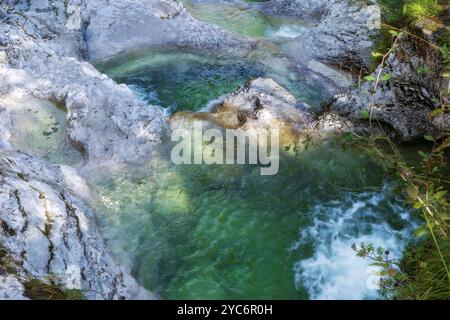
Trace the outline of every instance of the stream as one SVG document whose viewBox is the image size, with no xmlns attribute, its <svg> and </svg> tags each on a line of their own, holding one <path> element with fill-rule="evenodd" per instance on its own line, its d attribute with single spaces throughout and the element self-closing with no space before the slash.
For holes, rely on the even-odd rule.
<svg viewBox="0 0 450 320">
<path fill-rule="evenodd" d="M 106 241 L 121 263 L 129 267 L 140 283 L 165 299 L 378 299 L 374 283 L 375 269 L 367 261 L 357 258 L 351 247 L 352 243 L 368 242 L 388 248 L 399 259 L 415 225 L 411 210 L 396 191 L 396 183 L 373 160 L 334 139 L 325 142 L 309 144 L 298 153 L 285 149 L 280 156 L 280 172 L 274 176 L 260 176 L 259 167 L 252 165 L 211 165 L 175 166 L 170 159 L 170 142 L 162 147 L 159 155 L 141 167 L 134 166 L 117 172 L 99 171 L 89 177 L 89 182 L 97 196 L 97 220 Z M 187 1 L 183 3 L 194 17 L 248 37 L 261 40 L 261 44 L 251 55 L 243 56 L 238 53 L 197 52 L 178 48 L 157 48 L 120 57 L 96 67 L 118 82 L 126 84 L 151 107 L 162 106 L 168 115 L 181 111 L 198 111 L 207 108 L 211 101 L 235 90 L 247 81 L 259 77 L 271 77 L 291 91 L 297 99 L 316 109 L 331 96 L 327 81 L 293 58 L 292 45 L 302 37 L 310 26 L 289 18 L 272 18 L 259 11 L 256 4 L 243 8 L 219 3 Z M 51 118 L 50 131 L 43 130 L 44 141 L 61 140 L 60 111 Z M 61 154 L 58 150 L 49 150 L 47 157 L 51 162 L 71 164 L 72 151 L 63 153 L 65 161 L 51 153 Z"/>
<path fill-rule="evenodd" d="M 146 287 L 156 290 L 164 299 L 376 299 L 376 290 L 368 286 L 376 275 L 368 262 L 357 258 L 351 247 L 352 243 L 368 242 L 387 247 L 399 258 L 413 227 L 409 210 L 393 191 L 395 185 L 374 162 L 355 151 L 344 147 L 339 142 L 313 145 L 298 155 L 286 151 L 281 157 L 280 172 L 275 176 L 260 176 L 259 167 L 247 165 L 214 165 L 174 166 L 168 156 L 153 160 L 153 168 L 132 168 L 120 174 L 103 173 L 91 180 L 99 194 L 99 217 L 101 229 L 113 250 Z"/>
</svg>

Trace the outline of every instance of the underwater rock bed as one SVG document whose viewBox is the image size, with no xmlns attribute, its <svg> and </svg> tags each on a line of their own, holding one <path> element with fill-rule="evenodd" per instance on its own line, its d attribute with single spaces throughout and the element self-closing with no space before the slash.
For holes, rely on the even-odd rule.
<svg viewBox="0 0 450 320">
<path fill-rule="evenodd" d="M 174 166 L 165 152 L 147 168 L 130 168 L 121 173 L 103 172 L 89 181 L 98 191 L 97 205 L 101 230 L 112 249 L 123 264 L 129 266 L 140 283 L 156 292 L 166 299 L 377 299 L 376 289 L 367 286 L 367 281 L 376 277 L 368 262 L 356 257 L 351 248 L 352 243 L 365 241 L 394 248 L 393 255 L 400 256 L 414 226 L 409 210 L 393 191 L 394 185 L 372 161 L 350 149 L 332 143 L 311 146 L 297 154 L 291 150 L 281 155 L 280 172 L 274 176 L 260 176 L 259 166 L 241 165 L 220 165 Z"/>
<path fill-rule="evenodd" d="M 336 298 L 357 299 L 377 297 L 375 291 L 366 285 L 373 272 L 365 262 L 356 258 L 350 248 L 352 242 L 370 241 L 396 247 L 399 257 L 413 227 L 409 208 L 395 195 L 393 182 L 377 165 L 354 150 L 334 144 L 307 145 L 299 154 L 287 147 L 281 156 L 281 171 L 277 177 L 261 177 L 255 166 L 173 166 L 168 156 L 170 125 L 160 107 L 170 113 L 182 110 L 201 111 L 221 95 L 230 93 L 249 80 L 259 77 L 271 77 L 289 90 L 299 102 L 306 102 L 314 109 L 338 90 L 350 85 L 337 69 L 325 65 L 302 51 L 352 8 L 340 0 L 315 33 L 302 23 L 268 18 L 264 13 L 249 10 L 234 18 L 234 10 L 226 14 L 228 21 L 220 21 L 229 32 L 209 23 L 197 20 L 178 2 L 163 0 L 95 0 L 53 4 L 20 0 L 0 5 L 0 37 L 2 41 L 0 59 L 1 99 L 15 93 L 34 97 L 19 107 L 10 100 L 0 106 L 0 180 L 8 182 L 8 192 L 3 194 L 0 202 L 8 211 L 2 214 L 1 243 L 21 264 L 20 275 L 31 274 L 40 279 L 53 272 L 61 274 L 65 284 L 79 289 L 94 288 L 86 297 L 108 299 L 156 298 L 140 286 L 159 293 L 164 298 L 221 298 L 225 299 L 262 298 L 286 298 L 299 299 Z M 349 47 L 338 45 L 324 60 L 331 61 L 349 52 L 358 58 L 370 43 L 353 41 Z M 362 21 L 367 17 L 356 13 L 351 21 L 323 39 L 332 45 L 339 34 L 357 26 L 364 36 L 368 35 Z M 8 274 L 8 293 L 20 297 L 21 284 L 16 275 Z M 90 181 L 91 193 L 75 169 L 60 164 L 77 164 L 81 157 L 87 161 L 80 171 Z M 213 23 L 219 12 L 204 7 L 198 14 Z M 46 160 L 10 150 L 15 148 L 32 153 Z M 123 84 L 118 84 L 89 63 L 98 63 L 98 69 Z M 21 256 L 21 245 L 26 245 L 28 256 Z M 116 263 L 108 250 L 112 250 L 121 264 Z M 89 257 L 83 257 L 84 249 L 91 250 Z M 57 105 L 65 105 L 68 110 L 58 110 Z M 23 116 L 24 124 L 14 133 Z M 33 209 L 20 203 L 25 199 Z M 74 245 L 66 246 L 68 236 Z M 303 43 L 305 34 L 312 35 Z"/>
</svg>

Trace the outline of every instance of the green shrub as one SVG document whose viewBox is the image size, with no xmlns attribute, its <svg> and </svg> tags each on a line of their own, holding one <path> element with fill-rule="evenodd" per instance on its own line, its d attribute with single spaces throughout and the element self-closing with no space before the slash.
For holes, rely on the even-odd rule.
<svg viewBox="0 0 450 320">
<path fill-rule="evenodd" d="M 396 295 L 398 299 L 419 300 L 450 300 L 449 284 L 446 271 L 442 264 L 438 253 L 433 242 L 429 238 L 416 244 L 412 244 L 405 250 L 405 254 L 400 267 L 407 276 L 408 280 L 406 284 L 397 288 Z M 439 240 L 439 246 L 441 249 L 445 260 L 450 261 L 450 240 Z"/>
<path fill-rule="evenodd" d="M 404 4 L 403 11 L 404 15 L 409 21 L 413 22 L 418 21 L 422 19 L 429 18 L 435 16 L 439 14 L 441 10 L 440 6 L 437 4 L 435 0 L 409 0 Z"/>
</svg>

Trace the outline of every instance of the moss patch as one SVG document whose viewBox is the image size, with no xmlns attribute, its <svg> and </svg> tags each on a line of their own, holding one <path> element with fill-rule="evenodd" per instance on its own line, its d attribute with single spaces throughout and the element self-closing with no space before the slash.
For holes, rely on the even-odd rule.
<svg viewBox="0 0 450 320">
<path fill-rule="evenodd" d="M 23 283 L 25 289 L 23 295 L 32 300 L 86 300 L 81 290 L 75 289 L 69 289 L 65 288 L 58 284 L 54 283 L 47 284 L 41 280 L 37 279 L 32 279 Z"/>
</svg>

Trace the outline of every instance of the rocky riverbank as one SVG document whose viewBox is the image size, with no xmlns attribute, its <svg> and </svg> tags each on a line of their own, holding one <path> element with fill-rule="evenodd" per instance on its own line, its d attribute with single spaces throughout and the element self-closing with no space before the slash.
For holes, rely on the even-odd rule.
<svg viewBox="0 0 450 320">
<path fill-rule="evenodd" d="M 314 0 L 310 1 L 292 0 L 271 0 L 264 5 L 269 13 L 292 15 L 307 21 L 313 22 L 318 25 L 307 34 L 306 39 L 301 39 L 299 45 L 303 50 L 313 57 L 334 65 L 338 65 L 353 72 L 358 73 L 360 69 L 367 70 L 370 62 L 370 55 L 374 39 L 379 33 L 381 26 L 381 10 L 376 1 L 367 1 L 363 2 L 343 0 Z"/>
<path fill-rule="evenodd" d="M 90 190 L 79 173 L 100 166 L 112 168 L 148 160 L 166 138 L 170 129 L 177 125 L 176 119 L 184 121 L 187 117 L 180 114 L 168 121 L 159 107 L 152 108 L 135 96 L 127 86 L 118 84 L 95 69 L 91 63 L 104 61 L 121 54 L 159 46 L 169 45 L 200 50 L 218 51 L 237 50 L 247 55 L 257 45 L 257 41 L 236 35 L 209 24 L 195 20 L 177 0 L 65 0 L 5 0 L 0 5 L 0 245 L 3 253 L 0 262 L 0 298 L 27 298 L 24 294 L 24 284 L 33 279 L 44 281 L 49 274 L 57 276 L 63 287 L 81 290 L 88 299 L 115 299 L 156 298 L 152 294 L 141 288 L 125 269 L 117 264 L 105 245 L 95 225 Z M 225 97 L 209 112 L 204 112 L 202 117 L 222 127 L 251 127 L 281 125 L 291 130 L 344 131 L 366 128 L 368 123 L 359 115 L 369 102 L 370 82 L 335 97 L 326 112 L 319 115 L 311 113 L 306 105 L 298 101 L 285 89 L 271 79 L 256 79 Z M 318 23 L 304 39 L 299 39 L 298 48 L 314 59 L 327 63 L 346 65 L 354 70 L 366 69 L 374 35 L 378 32 L 380 10 L 376 4 L 356 5 L 345 0 L 323 1 L 271 0 L 261 8 L 275 14 L 289 14 Z M 403 60 L 398 52 L 390 57 L 383 73 L 393 74 L 392 79 L 381 86 L 375 97 L 374 117 L 393 128 L 403 140 L 411 140 L 433 130 L 436 122 L 428 117 L 435 93 L 422 82 L 413 82 L 420 60 Z M 80 160 L 71 167 L 51 164 L 32 154 L 32 150 L 15 145 L 23 114 L 16 111 L 29 99 L 52 104 L 67 111 L 66 142 L 81 154 Z M 402 41 L 403 57 L 414 55 L 409 39 Z"/>
<path fill-rule="evenodd" d="M 121 269 L 110 256 L 95 226 L 89 202 L 72 191 L 68 184 L 82 188 L 85 197 L 89 192 L 74 169 L 54 167 L 34 157 L 12 151 L 15 132 L 13 124 L 21 123 L 15 119 L 17 106 L 24 98 L 31 97 L 61 105 L 67 110 L 67 136 L 71 144 L 80 150 L 88 163 L 98 165 L 144 160 L 161 141 L 167 126 L 160 109 L 149 107 L 134 96 L 126 86 L 120 86 L 97 71 L 86 60 L 103 59 L 110 55 L 132 48 L 175 42 L 197 48 L 219 47 L 238 44 L 240 40 L 217 28 L 195 21 L 176 1 L 95 1 L 5 1 L 0 6 L 0 140 L 2 164 L 0 171 L 2 187 L 1 194 L 1 244 L 16 267 L 13 274 L 2 268 L 0 296 L 4 298 L 23 297 L 23 281 L 30 278 L 44 279 L 49 273 L 56 274 L 66 287 L 82 289 L 87 298 L 113 299 L 147 297 L 152 295 L 143 292 L 126 271 Z M 136 20 L 143 21 L 155 28 L 145 36 L 142 26 L 131 22 Z M 175 40 L 163 34 L 179 35 Z M 116 26 L 123 32 L 118 34 Z M 129 35 L 135 35 L 134 41 Z"/>
<path fill-rule="evenodd" d="M 21 152 L 0 150 L 0 195 L 1 211 L 0 222 L 1 246 L 8 254 L 8 269 L 1 265 L 0 282 L 0 298 L 24 299 L 24 288 L 31 279 L 45 279 L 51 275 L 55 276 L 63 287 L 69 289 L 81 289 L 82 294 L 89 299 L 151 299 L 156 297 L 140 287 L 125 269 L 118 266 L 107 249 L 95 225 L 93 212 L 89 205 L 90 192 L 88 186 L 73 168 L 65 166 L 53 166 L 43 161 Z"/>
</svg>

